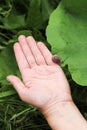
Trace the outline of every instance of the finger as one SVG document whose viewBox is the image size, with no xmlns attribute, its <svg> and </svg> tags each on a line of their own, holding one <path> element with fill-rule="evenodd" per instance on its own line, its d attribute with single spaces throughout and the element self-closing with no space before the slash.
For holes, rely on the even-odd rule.
<svg viewBox="0 0 87 130">
<path fill-rule="evenodd" d="M 42 54 L 43 55 L 45 60 L 48 65 L 55 65 L 55 63 L 53 63 L 52 59 L 52 55 L 50 51 L 48 49 L 42 42 L 38 42 L 37 45 Z"/>
<path fill-rule="evenodd" d="M 19 43 L 21 47 L 26 58 L 31 68 L 32 67 L 34 66 L 37 65 L 32 53 L 30 49 L 26 40 L 25 36 L 21 35 L 20 37 L 19 35 L 18 41 L 19 39 Z"/>
<path fill-rule="evenodd" d="M 23 99 L 22 95 L 23 97 L 22 93 L 25 91 L 25 86 L 24 85 L 19 78 L 13 75 L 9 75 L 11 76 L 7 76 L 6 78 L 13 86 L 23 101 L 22 97 Z"/>
<path fill-rule="evenodd" d="M 26 59 L 20 46 L 19 43 L 15 43 L 14 46 L 14 50 L 16 59 L 21 73 L 22 73 L 25 68 L 29 68 L 29 65 Z"/>
<path fill-rule="evenodd" d="M 36 42 L 32 36 L 30 36 L 26 38 L 27 41 L 30 48 L 35 59 L 37 64 L 39 65 L 46 64 L 46 63 L 43 56 L 42 55 L 40 51 L 37 46 Z"/>
</svg>

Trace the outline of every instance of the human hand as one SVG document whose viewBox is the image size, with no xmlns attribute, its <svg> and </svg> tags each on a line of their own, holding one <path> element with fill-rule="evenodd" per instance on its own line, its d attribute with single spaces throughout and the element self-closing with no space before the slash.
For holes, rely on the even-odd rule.
<svg viewBox="0 0 87 130">
<path fill-rule="evenodd" d="M 14 50 L 17 62 L 22 76 L 23 82 L 17 77 L 12 75 L 8 76 L 7 75 L 7 80 L 10 81 L 18 93 L 21 99 L 26 102 L 35 106 L 42 110 L 44 110 L 48 107 L 57 103 L 57 104 L 63 102 L 71 101 L 72 100 L 70 90 L 70 88 L 66 78 L 60 66 L 56 64 L 52 61 L 52 55 L 50 52 L 42 42 L 35 43 L 37 42 L 30 36 L 26 38 L 26 37 L 21 35 L 19 38 L 19 42 L 15 43 L 14 46 Z"/>
</svg>

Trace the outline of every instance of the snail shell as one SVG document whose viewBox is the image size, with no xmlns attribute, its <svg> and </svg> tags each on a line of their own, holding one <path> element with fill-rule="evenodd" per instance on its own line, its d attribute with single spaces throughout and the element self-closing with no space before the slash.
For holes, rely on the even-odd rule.
<svg viewBox="0 0 87 130">
<path fill-rule="evenodd" d="M 52 61 L 57 64 L 60 65 L 63 63 L 59 57 L 58 55 L 54 55 L 52 58 Z"/>
</svg>

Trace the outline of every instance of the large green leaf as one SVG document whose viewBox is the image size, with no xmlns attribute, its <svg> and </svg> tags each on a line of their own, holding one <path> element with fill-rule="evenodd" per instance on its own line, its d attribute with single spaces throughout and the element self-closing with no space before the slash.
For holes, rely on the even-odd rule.
<svg viewBox="0 0 87 130">
<path fill-rule="evenodd" d="M 72 77 L 75 82 L 81 85 L 87 85 L 87 15 L 81 16 L 76 15 L 72 15 L 66 10 L 65 9 L 63 4 L 61 3 L 52 14 L 50 18 L 49 24 L 47 28 L 47 33 L 46 31 L 48 42 L 51 44 L 52 48 L 52 52 L 55 53 L 59 54 L 63 61 L 64 61 L 64 65 L 68 65 L 68 67 Z"/>
<path fill-rule="evenodd" d="M 62 0 L 64 5 L 66 8 L 67 9 L 71 12 L 74 13 L 82 14 L 87 13 L 87 0 L 78 0 L 80 1 L 72 0 Z"/>
</svg>

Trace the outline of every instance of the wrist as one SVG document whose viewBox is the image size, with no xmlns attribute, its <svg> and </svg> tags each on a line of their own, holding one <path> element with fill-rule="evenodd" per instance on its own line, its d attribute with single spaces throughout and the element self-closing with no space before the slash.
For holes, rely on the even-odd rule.
<svg viewBox="0 0 87 130">
<path fill-rule="evenodd" d="M 53 130 L 59 130 L 57 129 L 63 130 L 68 129 L 66 130 L 71 130 L 75 129 L 80 130 L 86 130 L 87 128 L 87 123 L 86 121 L 81 114 L 76 106 L 72 100 L 71 101 L 63 102 L 54 104 L 44 111 L 42 111 L 43 114 L 48 122 L 48 123 L 51 127 Z"/>
<path fill-rule="evenodd" d="M 65 115 L 65 114 L 67 111 L 66 112 L 67 108 L 68 108 L 72 106 L 73 106 L 74 103 L 71 99 L 70 101 L 60 102 L 56 103 L 58 102 L 52 103 L 50 105 L 46 107 L 42 110 L 41 110 L 43 114 L 45 117 L 46 118 L 50 118 L 51 116 L 55 116 L 57 113 L 58 117 Z"/>
</svg>

